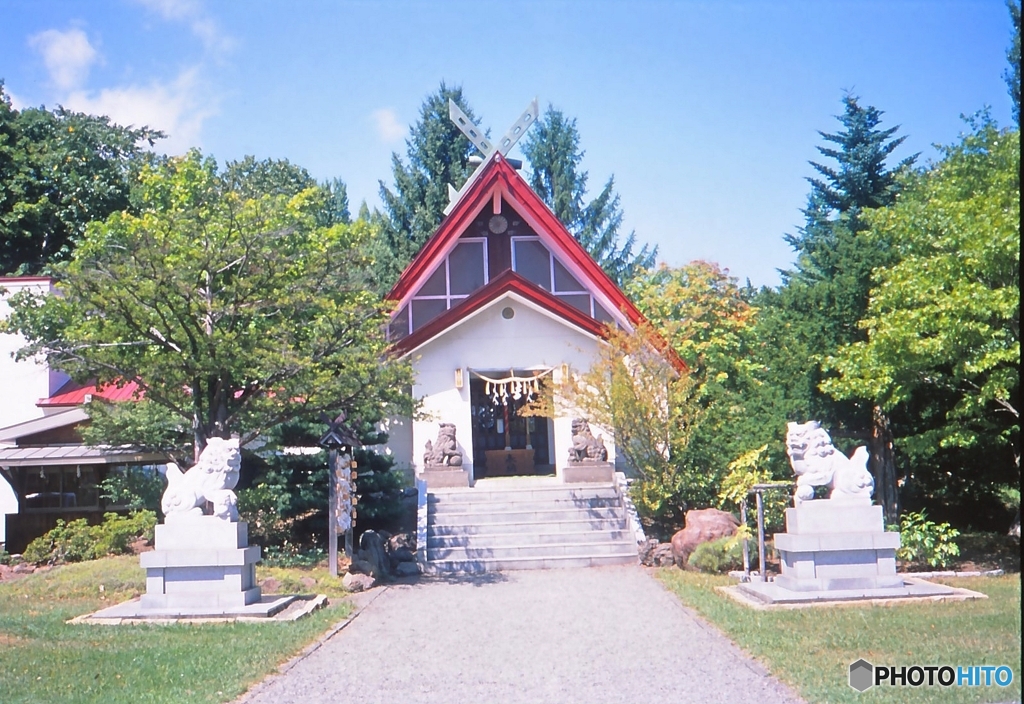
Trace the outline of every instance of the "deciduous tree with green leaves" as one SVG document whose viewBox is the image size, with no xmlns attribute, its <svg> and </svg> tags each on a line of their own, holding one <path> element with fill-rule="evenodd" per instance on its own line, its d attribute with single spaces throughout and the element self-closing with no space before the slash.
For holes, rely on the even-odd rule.
<svg viewBox="0 0 1024 704">
<path fill-rule="evenodd" d="M 133 186 L 137 212 L 118 212 L 90 226 L 71 259 L 54 268 L 61 295 L 41 297 L 23 293 L 12 298 L 12 313 L 5 329 L 24 335 L 28 341 L 20 356 L 42 354 L 53 368 L 63 369 L 76 378 L 118 384 L 137 382 L 151 414 L 155 407 L 190 430 L 197 456 L 209 437 L 239 435 L 243 445 L 270 428 L 291 419 L 315 417 L 320 411 L 345 411 L 350 417 L 372 422 L 391 410 L 409 412 L 409 365 L 386 358 L 387 305 L 365 286 L 371 264 L 364 253 L 371 234 L 365 223 L 319 227 L 323 190 L 307 187 L 290 194 L 240 190 L 212 161 L 194 150 L 184 157 L 164 159 L 141 169 Z"/>
<path fill-rule="evenodd" d="M 0 274 L 38 275 L 49 264 L 68 259 L 89 223 L 129 207 L 130 172 L 149 156 L 139 146 L 147 142 L 151 147 L 163 134 L 147 128 L 126 128 L 112 123 L 106 118 L 82 114 L 64 109 L 27 108 L 20 111 L 14 110 L 0 80 Z"/>
<path fill-rule="evenodd" d="M 619 197 L 614 190 L 614 176 L 610 177 L 601 191 L 594 199 L 586 203 L 588 172 L 579 170 L 584 156 L 575 119 L 568 119 L 561 111 L 549 106 L 545 113 L 531 128 L 524 139 L 521 148 L 531 167 L 530 185 L 588 252 L 620 286 L 654 264 L 658 247 L 650 248 L 645 243 L 638 253 L 633 251 L 637 243 L 635 232 L 631 232 L 623 243 L 619 244 L 619 230 L 623 217 Z"/>
<path fill-rule="evenodd" d="M 1019 485 L 1019 447 L 1020 173 L 1019 131 L 1000 130 L 984 113 L 972 120 L 970 132 L 957 144 L 942 149 L 942 160 L 910 179 L 896 203 L 863 216 L 870 227 L 865 240 L 894 249 L 899 262 L 875 270 L 869 310 L 861 325 L 867 339 L 846 344 L 827 363 L 839 376 L 827 380 L 822 387 L 837 398 L 871 398 L 887 412 L 919 401 L 923 395 L 948 399 L 943 419 L 915 435 L 898 439 L 906 451 L 925 458 L 946 447 L 1003 447 L 1012 452 L 1006 466 L 993 474 L 1003 480 L 991 483 L 992 473 L 969 465 L 962 470 L 990 478 L 977 484 L 976 491 L 996 491 L 999 484 Z"/>
</svg>

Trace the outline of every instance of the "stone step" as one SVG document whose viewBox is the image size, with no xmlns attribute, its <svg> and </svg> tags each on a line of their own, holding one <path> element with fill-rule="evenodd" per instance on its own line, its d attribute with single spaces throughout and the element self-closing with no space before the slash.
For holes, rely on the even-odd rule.
<svg viewBox="0 0 1024 704">
<path fill-rule="evenodd" d="M 516 511 L 575 510 L 587 511 L 596 508 L 621 508 L 621 500 L 617 497 L 595 497 L 593 498 L 562 498 L 543 500 L 518 500 L 512 501 L 503 499 L 484 501 L 444 503 L 430 504 L 431 515 L 452 515 L 474 513 L 486 513 Z"/>
<path fill-rule="evenodd" d="M 481 523 L 462 523 L 434 524 L 428 526 L 427 533 L 428 539 L 434 537 L 458 535 L 476 535 L 510 533 L 539 533 L 623 530 L 627 528 L 626 520 L 622 517 L 606 519 L 583 519 L 556 521 L 528 521 Z"/>
<path fill-rule="evenodd" d="M 432 562 L 458 560 L 501 559 L 515 559 L 561 557 L 581 557 L 605 555 L 619 556 L 632 554 L 637 555 L 636 546 L 629 541 L 608 541 L 593 543 L 560 543 L 544 545 L 472 546 L 436 548 L 427 548 L 427 559 Z"/>
<path fill-rule="evenodd" d="M 599 507 L 588 509 L 554 509 L 485 511 L 477 511 L 448 514 L 438 514 L 431 512 L 428 516 L 428 525 L 474 525 L 492 523 L 510 523 L 553 522 L 579 520 L 593 520 L 624 519 L 624 510 L 620 507 Z"/>
<path fill-rule="evenodd" d="M 619 529 L 597 531 L 593 530 L 581 531 L 530 532 L 517 532 L 485 534 L 459 534 L 428 537 L 427 549 L 458 547 L 488 547 L 522 545 L 539 545 L 573 543 L 594 543 L 610 541 L 630 541 L 634 538 L 630 531 Z"/>
<path fill-rule="evenodd" d="M 479 486 L 472 488 L 432 489 L 428 495 L 428 503 L 435 504 L 474 503 L 480 501 L 544 501 L 560 499 L 618 498 L 616 486 L 609 484 L 596 484 L 594 485 L 556 485 L 548 487 L 511 488 L 505 489 L 483 488 Z"/>
<path fill-rule="evenodd" d="M 538 569 L 582 568 L 604 566 L 638 564 L 637 550 L 633 549 L 628 554 L 602 555 L 584 555 L 560 557 L 489 558 L 466 560 L 450 560 L 428 561 L 425 566 L 428 573 L 462 574 L 476 574 L 495 571 Z"/>
</svg>

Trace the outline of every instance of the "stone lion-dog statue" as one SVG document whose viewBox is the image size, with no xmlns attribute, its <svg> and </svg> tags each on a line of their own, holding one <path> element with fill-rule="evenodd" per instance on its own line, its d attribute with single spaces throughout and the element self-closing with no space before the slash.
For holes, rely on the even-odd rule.
<svg viewBox="0 0 1024 704">
<path fill-rule="evenodd" d="M 830 489 L 829 499 L 853 503 L 870 503 L 874 488 L 874 480 L 867 468 L 869 456 L 867 448 L 863 446 L 857 448 L 849 459 L 836 449 L 827 431 L 816 420 L 804 423 L 789 422 L 787 426 L 786 446 L 791 465 L 797 477 L 797 487 L 793 498 L 796 505 L 814 498 L 815 487 L 824 486 Z"/>
</svg>

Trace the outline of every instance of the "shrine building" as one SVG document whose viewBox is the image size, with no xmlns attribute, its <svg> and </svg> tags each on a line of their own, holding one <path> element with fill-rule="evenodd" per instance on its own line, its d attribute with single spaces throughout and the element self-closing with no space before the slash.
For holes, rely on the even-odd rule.
<svg viewBox="0 0 1024 704">
<path fill-rule="evenodd" d="M 415 374 L 412 396 L 422 400 L 422 419 L 394 419 L 389 427 L 389 449 L 398 466 L 423 475 L 427 442 L 437 443 L 440 423 L 453 424 L 467 482 L 509 475 L 553 475 L 564 480 L 572 441 L 572 417 L 523 417 L 521 408 L 548 384 L 558 383 L 564 374 L 589 368 L 603 341 L 608 325 L 631 331 L 644 317 L 565 227 L 520 174 L 506 153 L 537 116 L 536 100 L 498 145 L 492 145 L 453 103 L 451 116 L 484 155 L 481 163 L 460 191 L 453 190 L 445 218 L 402 274 L 387 297 L 396 303 L 388 331 L 394 350 L 411 361 Z M 612 430 L 591 424 L 592 435 L 601 437 L 608 452 L 607 462 L 622 471 Z"/>
</svg>

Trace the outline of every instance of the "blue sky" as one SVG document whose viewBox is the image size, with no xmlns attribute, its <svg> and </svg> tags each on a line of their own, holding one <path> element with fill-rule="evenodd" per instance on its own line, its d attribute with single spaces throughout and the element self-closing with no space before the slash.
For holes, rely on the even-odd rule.
<svg viewBox="0 0 1024 704">
<path fill-rule="evenodd" d="M 174 154 L 196 145 L 222 162 L 244 156 L 288 158 L 321 179 L 340 177 L 347 182 L 353 204 L 379 205 L 378 179 L 390 182 L 390 153 L 405 151 L 404 139 L 424 97 L 444 82 L 461 85 L 482 126 L 501 135 L 534 96 L 577 118 L 593 192 L 613 173 L 625 215 L 625 229 L 660 247 L 661 259 L 676 266 L 697 258 L 717 261 L 739 278 L 773 286 L 793 256 L 782 236 L 799 226 L 820 131 L 835 131 L 845 89 L 885 112 L 885 126 L 900 124 L 907 140 L 897 155 L 934 156 L 932 144 L 953 142 L 964 127 L 959 115 L 989 106 L 1000 125 L 1010 125 L 1010 103 L 1002 77 L 1011 24 L 1003 0 L 918 1 L 604 2 L 391 2 L 140 0 L 0 0 L 0 75 L 17 106 L 55 104 L 110 116 L 123 124 L 148 124 L 171 133 L 157 148 Z"/>
</svg>

